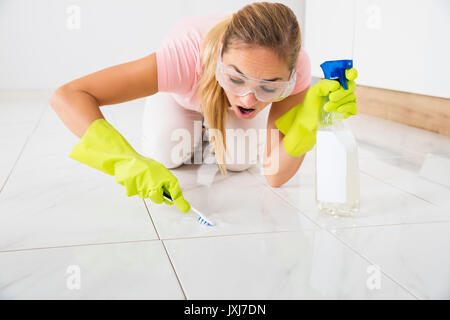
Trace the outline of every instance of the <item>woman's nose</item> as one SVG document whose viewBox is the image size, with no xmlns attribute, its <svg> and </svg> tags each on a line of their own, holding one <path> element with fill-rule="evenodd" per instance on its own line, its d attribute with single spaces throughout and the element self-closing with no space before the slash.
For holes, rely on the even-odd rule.
<svg viewBox="0 0 450 320">
<path fill-rule="evenodd" d="M 254 93 L 252 92 L 250 92 L 250 93 L 242 97 L 240 97 L 241 102 L 245 108 L 252 108 L 258 101 L 256 98 Z"/>
</svg>

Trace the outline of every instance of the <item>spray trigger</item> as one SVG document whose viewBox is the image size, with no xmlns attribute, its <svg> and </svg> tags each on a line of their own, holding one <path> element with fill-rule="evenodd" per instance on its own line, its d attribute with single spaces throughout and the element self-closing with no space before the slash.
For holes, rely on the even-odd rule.
<svg viewBox="0 0 450 320">
<path fill-rule="evenodd" d="M 333 61 L 327 61 L 321 64 L 321 67 L 323 71 L 325 79 L 334 80 L 338 80 L 343 88 L 348 91 L 348 86 L 346 77 L 345 70 L 353 68 L 353 60 L 335 60 Z"/>
</svg>

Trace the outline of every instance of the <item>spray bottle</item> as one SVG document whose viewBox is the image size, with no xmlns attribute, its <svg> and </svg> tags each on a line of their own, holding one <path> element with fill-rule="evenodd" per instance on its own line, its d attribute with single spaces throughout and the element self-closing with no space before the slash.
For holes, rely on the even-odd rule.
<svg viewBox="0 0 450 320">
<path fill-rule="evenodd" d="M 359 175 L 358 154 L 356 140 L 351 130 L 345 122 L 343 114 L 334 112 L 326 112 L 323 107 L 328 102 L 328 98 L 326 98 L 320 112 L 317 134 L 316 151 L 316 169 L 315 186 L 316 202 L 320 212 L 337 216 L 353 216 L 359 211 L 360 199 L 360 186 Z M 348 90 L 347 80 L 345 74 L 345 70 L 353 67 L 353 60 L 339 60 L 335 61 L 327 61 L 321 65 L 325 79 L 338 80 L 344 89 Z"/>
</svg>

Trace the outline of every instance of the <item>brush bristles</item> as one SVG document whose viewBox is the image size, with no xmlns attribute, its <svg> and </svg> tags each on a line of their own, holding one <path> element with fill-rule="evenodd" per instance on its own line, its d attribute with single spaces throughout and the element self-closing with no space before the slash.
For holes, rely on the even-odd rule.
<svg viewBox="0 0 450 320">
<path fill-rule="evenodd" d="M 211 226 L 211 224 L 202 218 L 200 217 L 199 216 L 198 220 L 200 223 L 208 226 Z"/>
</svg>

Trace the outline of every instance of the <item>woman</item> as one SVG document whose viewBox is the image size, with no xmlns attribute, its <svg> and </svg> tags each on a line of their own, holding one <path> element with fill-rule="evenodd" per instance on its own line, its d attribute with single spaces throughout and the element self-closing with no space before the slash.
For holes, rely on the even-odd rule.
<svg viewBox="0 0 450 320">
<path fill-rule="evenodd" d="M 212 143 L 219 168 L 224 175 L 227 170 L 241 171 L 247 169 L 254 161 L 238 161 L 229 155 L 228 145 L 233 137 L 243 139 L 247 129 L 267 130 L 263 160 L 265 170 L 274 163 L 278 164 L 276 172 L 264 172 L 270 186 L 280 186 L 292 177 L 300 166 L 306 153 L 314 146 L 317 114 L 324 96 L 328 96 L 330 100 L 329 108 L 346 113 L 346 117 L 356 113 L 353 81 L 348 82 L 350 89 L 344 92 L 337 81 L 323 80 L 308 90 L 310 79 L 310 68 L 308 56 L 301 48 L 301 34 L 297 19 L 291 9 L 280 3 L 257 2 L 246 6 L 233 15 L 200 16 L 184 20 L 171 31 L 158 51 L 142 59 L 106 69 L 73 81 L 59 88 L 52 97 L 51 104 L 68 128 L 82 139 L 71 152 L 70 157 L 115 177 L 117 182 L 125 186 L 128 196 L 138 195 L 142 198 L 150 198 L 153 202 L 173 204 L 162 197 L 164 192 L 170 196 L 181 211 L 188 213 L 190 206 L 183 196 L 177 178 L 167 169 L 178 167 L 191 158 L 203 139 L 202 135 L 195 134 L 196 126 L 203 124 Z M 143 154 L 138 154 L 118 132 L 106 121 L 99 110 L 100 106 L 120 103 L 150 95 L 144 116 Z M 178 144 L 174 132 L 180 129 L 188 140 L 181 153 L 174 152 Z M 261 147 L 261 142 L 256 147 L 254 143 L 246 144 L 241 152 L 251 156 Z M 278 143 L 284 140 L 284 134 L 290 143 Z"/>
</svg>

